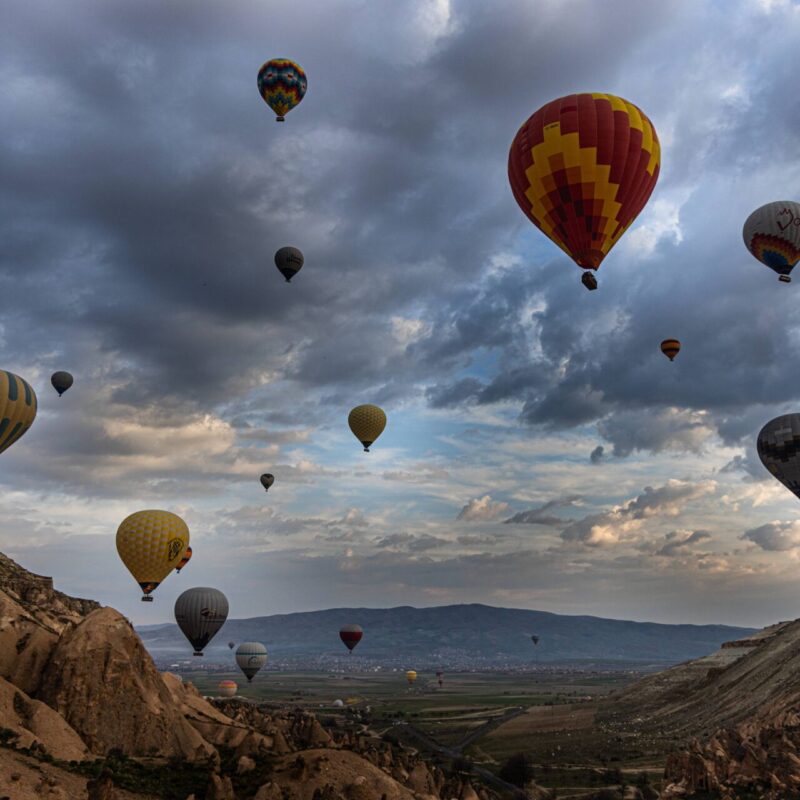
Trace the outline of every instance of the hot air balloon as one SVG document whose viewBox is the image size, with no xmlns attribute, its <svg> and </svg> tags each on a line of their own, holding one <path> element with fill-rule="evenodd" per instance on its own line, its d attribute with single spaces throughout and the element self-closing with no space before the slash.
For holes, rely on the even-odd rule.
<svg viewBox="0 0 800 800">
<path fill-rule="evenodd" d="M 202 651 L 225 623 L 229 609 L 227 598 L 220 590 L 207 587 L 196 587 L 184 591 L 175 602 L 174 613 L 177 624 L 193 647 L 195 656 L 203 656 Z"/>
<path fill-rule="evenodd" d="M 73 383 L 73 377 L 69 372 L 63 371 L 56 371 L 51 377 L 51 383 L 53 387 L 58 393 L 59 397 L 71 387 Z"/>
<path fill-rule="evenodd" d="M 220 696 L 228 698 L 235 696 L 238 689 L 236 682 L 229 680 L 223 680 L 218 685 L 218 692 Z"/>
<path fill-rule="evenodd" d="M 362 443 L 365 452 L 369 452 L 369 447 L 382 433 L 386 425 L 387 419 L 384 411 L 376 405 L 366 404 L 355 407 L 351 410 L 348 417 L 348 423 L 351 430 L 358 440 Z"/>
<path fill-rule="evenodd" d="M 791 282 L 790 273 L 800 258 L 800 204 L 792 201 L 775 201 L 762 206 L 753 212 L 744 223 L 743 236 L 746 247 L 755 258 L 779 274 L 779 280 L 787 283 Z"/>
<path fill-rule="evenodd" d="M 531 639 L 534 645 L 538 645 L 540 638 L 538 635 L 531 635 Z"/>
<path fill-rule="evenodd" d="M 408 670 L 405 675 L 405 676 L 410 687 L 417 679 L 417 673 L 413 670 Z"/>
<path fill-rule="evenodd" d="M 800 414 L 793 413 L 780 416 L 767 423 L 758 434 L 757 443 L 758 454 L 763 464 L 773 475 L 778 480 L 800 499 Z"/>
<path fill-rule="evenodd" d="M 274 484 L 274 475 L 267 473 L 261 475 L 260 481 L 265 490 L 268 491 L 270 487 Z"/>
<path fill-rule="evenodd" d="M 189 545 L 189 531 L 185 522 L 178 516 L 170 512 L 158 510 L 143 510 L 130 515 L 123 520 L 118 529 L 116 537 L 116 545 L 120 558 L 138 583 L 144 593 L 142 600 L 153 602 L 150 594 L 181 561 Z"/>
<path fill-rule="evenodd" d="M 307 78 L 305 73 L 299 65 L 289 59 L 277 58 L 265 62 L 259 70 L 257 80 L 259 93 L 268 106 L 276 113 L 276 121 L 280 122 L 285 121 L 285 115 L 303 99 L 307 89 Z"/>
<path fill-rule="evenodd" d="M 263 644 L 256 642 L 244 642 L 237 648 L 235 656 L 237 664 L 250 682 L 252 679 L 267 662 L 268 657 L 266 648 Z"/>
<path fill-rule="evenodd" d="M 670 361 L 674 361 L 681 348 L 681 344 L 679 340 L 675 339 L 666 339 L 662 341 L 660 346 L 662 353 L 669 358 Z"/>
<path fill-rule="evenodd" d="M 5 371 L 0 371 L 0 453 L 7 449 L 26 433 L 31 426 L 36 416 L 37 410 L 37 401 L 36 394 L 28 383 L 15 374 Z"/>
<path fill-rule="evenodd" d="M 304 264 L 304 257 L 301 251 L 294 247 L 287 246 L 279 249 L 275 254 L 274 258 L 276 266 L 284 277 L 287 283 L 297 274 Z"/>
<path fill-rule="evenodd" d="M 363 636 L 363 630 L 359 625 L 353 624 L 343 625 L 339 632 L 340 639 L 348 649 L 351 652 L 361 640 Z"/>
<path fill-rule="evenodd" d="M 444 675 L 443 671 L 437 669 L 436 674 L 436 676 L 440 689 L 443 685 L 443 675 Z"/>
<path fill-rule="evenodd" d="M 187 547 L 185 552 L 179 563 L 176 568 L 176 572 L 179 573 L 186 565 L 191 559 L 193 552 L 192 547 Z"/>
<path fill-rule="evenodd" d="M 640 109 L 622 98 L 603 93 L 582 93 L 563 97 L 547 103 L 526 121 L 515 136 L 509 153 L 508 174 L 514 197 L 525 215 L 584 270 L 597 270 L 605 257 L 645 206 L 657 182 L 660 164 L 660 145 L 653 125 Z M 592 275 L 584 282 L 587 288 L 597 288 Z"/>
<path fill-rule="evenodd" d="M 234 641 L 230 641 L 229 643 L 228 641 L 228 646 L 231 650 L 235 647 L 235 643 Z"/>
</svg>

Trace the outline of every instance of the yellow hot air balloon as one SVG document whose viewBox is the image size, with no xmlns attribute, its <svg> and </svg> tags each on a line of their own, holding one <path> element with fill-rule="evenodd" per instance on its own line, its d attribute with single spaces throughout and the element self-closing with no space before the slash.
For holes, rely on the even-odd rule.
<svg viewBox="0 0 800 800">
<path fill-rule="evenodd" d="M 17 375 L 6 371 L 0 371 L 0 452 L 4 451 L 17 441 L 31 427 L 37 412 L 37 399 L 35 393 L 29 384 Z"/>
<path fill-rule="evenodd" d="M 370 404 L 366 404 L 355 407 L 351 410 L 348 417 L 348 423 L 351 430 L 358 440 L 362 443 L 365 452 L 369 452 L 369 447 L 381 434 L 385 428 L 387 420 L 385 412 L 380 407 Z"/>
<path fill-rule="evenodd" d="M 417 673 L 413 670 L 406 671 L 406 678 L 410 687 L 416 681 L 417 677 Z"/>
<path fill-rule="evenodd" d="M 160 510 L 142 510 L 129 515 L 119 526 L 116 538 L 116 546 L 121 559 L 144 592 L 143 601 L 152 601 L 150 594 L 181 561 L 189 544 L 189 530 L 183 519 L 173 513 Z"/>
</svg>

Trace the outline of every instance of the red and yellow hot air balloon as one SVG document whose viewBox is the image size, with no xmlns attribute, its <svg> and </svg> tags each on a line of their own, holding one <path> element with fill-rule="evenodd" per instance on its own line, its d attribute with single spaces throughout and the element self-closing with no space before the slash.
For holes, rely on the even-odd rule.
<svg viewBox="0 0 800 800">
<path fill-rule="evenodd" d="M 520 128 L 511 146 L 508 165 L 509 179 L 515 199 L 528 218 L 586 271 L 581 279 L 589 289 L 596 288 L 596 280 L 589 270 L 597 270 L 604 258 L 645 206 L 657 182 L 660 165 L 660 144 L 652 123 L 640 109 L 628 101 L 610 94 L 586 93 L 566 96 L 548 103 L 533 114 Z"/>
<path fill-rule="evenodd" d="M 191 559 L 193 554 L 192 546 L 186 547 L 186 549 L 180 561 L 176 567 L 176 572 L 179 574 L 183 567 L 185 567 Z"/>
</svg>

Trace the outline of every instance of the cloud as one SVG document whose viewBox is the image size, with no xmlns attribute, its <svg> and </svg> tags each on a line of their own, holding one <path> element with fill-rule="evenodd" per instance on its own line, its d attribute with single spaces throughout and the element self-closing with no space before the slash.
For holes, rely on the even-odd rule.
<svg viewBox="0 0 800 800">
<path fill-rule="evenodd" d="M 457 517 L 458 520 L 469 521 L 486 521 L 496 519 L 504 514 L 508 508 L 508 503 L 502 502 L 496 502 L 492 500 L 490 495 L 487 494 L 480 498 L 473 498 L 462 508 Z"/>
<path fill-rule="evenodd" d="M 771 552 L 781 552 L 793 550 L 800 546 L 800 522 L 794 521 L 790 522 L 774 521 L 746 531 L 740 538 L 754 543 L 763 550 Z"/>
<path fill-rule="evenodd" d="M 679 555 L 683 555 L 690 550 L 692 546 L 701 542 L 708 541 L 713 538 L 708 531 L 699 530 L 695 531 L 674 531 L 668 534 L 664 538 L 664 544 L 657 550 L 656 555 L 670 557 Z"/>
<path fill-rule="evenodd" d="M 555 526 L 562 525 L 564 521 L 561 517 L 547 513 L 555 508 L 572 507 L 581 499 L 579 495 L 573 495 L 564 498 L 560 498 L 549 501 L 537 508 L 522 512 L 519 512 L 510 518 L 503 521 L 507 524 L 531 524 L 551 526 Z"/>
</svg>

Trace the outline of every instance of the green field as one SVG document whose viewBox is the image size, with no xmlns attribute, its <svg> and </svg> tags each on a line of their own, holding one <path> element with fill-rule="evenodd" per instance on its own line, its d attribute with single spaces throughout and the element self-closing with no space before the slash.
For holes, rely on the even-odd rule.
<svg viewBox="0 0 800 800">
<path fill-rule="evenodd" d="M 192 681 L 203 694 L 215 696 L 217 683 L 224 678 L 237 681 L 240 697 L 270 705 L 307 708 L 322 717 L 356 718 L 377 735 L 408 736 L 411 728 L 424 734 L 432 743 L 497 773 L 510 756 L 523 752 L 532 762 L 540 784 L 567 790 L 576 798 L 596 787 L 611 785 L 623 775 L 629 780 L 646 769 L 656 783 L 663 764 L 663 755 L 637 738 L 621 741 L 618 735 L 594 726 L 596 703 L 639 677 L 628 672 L 588 673 L 533 673 L 527 674 L 463 673 L 446 674 L 440 689 L 433 675 L 421 674 L 413 687 L 409 687 L 402 672 L 334 673 L 261 672 L 249 686 L 242 675 L 234 673 L 183 672 L 182 679 Z M 425 748 L 424 743 L 411 738 L 407 743 Z M 345 702 L 345 708 L 334 708 L 337 698 Z"/>
</svg>

